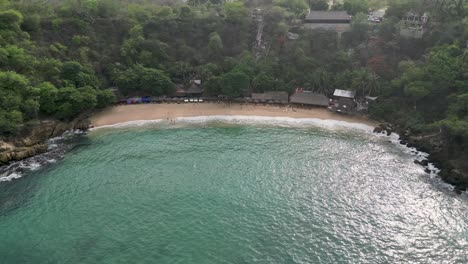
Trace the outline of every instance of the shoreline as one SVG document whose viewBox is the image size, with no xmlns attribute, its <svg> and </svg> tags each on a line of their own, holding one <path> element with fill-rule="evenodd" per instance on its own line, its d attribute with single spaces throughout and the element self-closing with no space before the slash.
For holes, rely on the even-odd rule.
<svg viewBox="0 0 468 264">
<path fill-rule="evenodd" d="M 299 124 L 304 121 L 319 126 L 333 127 L 342 125 L 347 126 L 351 125 L 370 132 L 383 133 L 389 135 L 396 131 L 398 143 L 407 147 L 428 154 L 423 160 L 415 159 L 415 163 L 422 165 L 428 171 L 433 171 L 432 166 L 439 169 L 439 177 L 445 182 L 454 186 L 457 193 L 468 190 L 468 177 L 462 173 L 453 173 L 458 167 L 448 164 L 446 156 L 440 156 L 432 144 L 427 145 L 431 141 L 423 140 L 413 140 L 413 135 L 405 135 L 402 130 L 391 125 L 381 123 L 363 116 L 354 116 L 336 113 L 324 108 L 306 108 L 272 105 L 267 105 L 212 103 L 196 103 L 192 104 L 156 104 L 122 105 L 110 107 L 97 112 L 87 114 L 77 118 L 73 121 L 66 123 L 55 121 L 42 121 L 32 129 L 28 129 L 25 134 L 12 141 L 0 141 L 0 146 L 9 147 L 4 151 L 0 152 L 0 167 L 4 168 L 9 166 L 10 162 L 24 160 L 38 155 L 47 152 L 45 148 L 41 151 L 33 150 L 37 146 L 45 146 L 48 139 L 59 136 L 69 129 L 85 131 L 91 127 L 95 129 L 138 125 L 142 123 L 161 122 L 175 122 L 179 120 L 193 122 L 212 120 L 242 121 L 247 120 L 258 122 L 280 122 L 284 121 Z"/>
<path fill-rule="evenodd" d="M 286 117 L 299 119 L 306 118 L 311 118 L 323 120 L 331 120 L 357 124 L 362 124 L 373 127 L 378 126 L 378 122 L 362 116 L 354 116 L 336 113 L 323 108 L 299 108 L 287 106 L 282 106 L 242 104 L 212 103 L 191 103 L 187 104 L 152 104 L 122 105 L 110 107 L 93 114 L 89 119 L 94 127 L 103 127 L 139 121 L 166 120 L 174 120 L 178 118 L 229 116 L 266 117 L 276 118 L 281 117 Z"/>
</svg>

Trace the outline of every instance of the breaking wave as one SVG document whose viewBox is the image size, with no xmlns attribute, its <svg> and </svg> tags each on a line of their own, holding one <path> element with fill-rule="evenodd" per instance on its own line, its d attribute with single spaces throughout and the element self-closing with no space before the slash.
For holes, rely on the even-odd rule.
<svg viewBox="0 0 468 264">
<path fill-rule="evenodd" d="M 37 170 L 43 166 L 49 164 L 54 163 L 65 155 L 65 153 L 73 147 L 73 144 L 71 144 L 72 139 L 78 135 L 82 135 L 84 131 L 67 131 L 62 136 L 49 139 L 47 142 L 48 148 L 47 152 L 38 155 L 19 161 L 11 162 L 10 164 L 0 167 L 0 182 L 8 182 L 17 179 L 21 178 L 25 173 Z"/>
<path fill-rule="evenodd" d="M 412 156 L 415 161 L 421 162 L 428 159 L 429 154 L 409 147 L 400 143 L 399 135 L 393 132 L 389 137 L 384 133 L 378 134 L 373 132 L 374 127 L 363 123 L 353 123 L 344 121 L 328 119 L 308 118 L 277 117 L 257 116 L 244 116 L 216 115 L 214 116 L 180 117 L 172 119 L 138 120 L 119 123 L 111 125 L 107 125 L 91 128 L 90 131 L 95 131 L 105 129 L 119 128 L 142 127 L 154 125 L 165 125 L 172 124 L 175 128 L 193 124 L 227 123 L 236 124 L 269 125 L 273 126 L 301 128 L 310 127 L 317 127 L 329 130 L 352 130 L 387 139 L 403 152 Z M 36 170 L 46 164 L 55 163 L 58 159 L 62 158 L 71 145 L 65 143 L 65 139 L 71 135 L 82 134 L 82 131 L 69 132 L 63 136 L 51 139 L 48 142 L 49 149 L 46 153 L 32 157 L 23 161 L 13 163 L 7 166 L 0 167 L 0 182 L 5 181 L 11 181 L 22 177 L 25 172 Z M 429 162 L 427 166 L 421 166 L 428 175 L 433 179 L 439 179 L 438 174 L 441 171 L 433 164 Z M 453 186 L 446 184 L 448 189 L 453 189 Z"/>
<path fill-rule="evenodd" d="M 338 120 L 311 118 L 302 118 L 280 117 L 254 116 L 241 116 L 216 115 L 212 116 L 181 117 L 172 119 L 177 124 L 199 124 L 215 122 L 220 122 L 238 124 L 260 124 L 281 126 L 294 127 L 303 127 L 312 126 L 330 129 L 348 128 L 362 130 L 368 132 L 372 132 L 374 128 L 372 126 L 360 123 L 352 123 Z M 92 131 L 107 128 L 121 128 L 128 127 L 145 126 L 157 124 L 168 124 L 170 121 L 166 119 L 156 119 L 154 120 L 138 120 L 96 127 L 91 129 Z"/>
<path fill-rule="evenodd" d="M 164 119 L 144 120 L 138 120 L 119 123 L 111 125 L 99 126 L 89 130 L 94 131 L 104 129 L 118 128 L 141 127 L 155 125 L 166 125 L 174 121 L 176 127 L 193 124 L 207 124 L 216 122 L 238 124 L 256 124 L 298 128 L 305 127 L 317 127 L 329 130 L 353 130 L 362 132 L 374 136 L 384 138 L 392 143 L 403 152 L 412 156 L 415 161 L 422 162 L 428 159 L 429 153 L 422 152 L 413 147 L 409 147 L 405 144 L 401 144 L 400 136 L 395 132 L 388 136 L 385 132 L 379 133 L 373 133 L 374 127 L 363 123 L 354 123 L 338 120 L 327 119 L 309 118 L 276 117 L 260 116 L 247 116 L 215 115 L 212 116 L 178 117 L 171 120 Z M 425 172 L 429 175 L 431 179 L 438 180 L 440 184 L 445 186 L 450 189 L 453 189 L 453 186 L 442 182 L 438 176 L 440 171 L 433 163 L 428 163 L 427 166 L 421 166 Z"/>
</svg>

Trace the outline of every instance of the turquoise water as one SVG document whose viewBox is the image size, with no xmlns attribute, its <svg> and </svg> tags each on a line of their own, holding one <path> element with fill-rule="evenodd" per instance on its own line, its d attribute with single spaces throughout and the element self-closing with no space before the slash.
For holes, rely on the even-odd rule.
<svg viewBox="0 0 468 264">
<path fill-rule="evenodd" d="M 387 138 L 347 129 L 330 130 L 314 127 L 291 127 L 213 123 L 200 125 L 182 125 L 175 127 L 156 125 L 147 127 L 98 130 L 80 140 L 80 144 L 56 163 L 42 168 L 14 181 L 0 183 L 0 263 L 292 263 L 468 263 L 468 200 L 465 195 L 456 195 L 421 167 L 413 163 L 414 155 L 388 142 Z"/>
</svg>

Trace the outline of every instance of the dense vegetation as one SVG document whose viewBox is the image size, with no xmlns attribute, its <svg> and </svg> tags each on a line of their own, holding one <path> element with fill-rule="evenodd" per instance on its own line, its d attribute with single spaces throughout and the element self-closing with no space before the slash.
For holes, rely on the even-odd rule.
<svg viewBox="0 0 468 264">
<path fill-rule="evenodd" d="M 221 0 L 190 0 L 186 3 L 175 1 L 156 1 L 76 0 L 60 1 L 30 0 L 16 1 L 0 0 L 0 133 L 14 133 L 24 122 L 42 117 L 72 118 L 83 111 L 105 106 L 115 100 L 113 93 L 105 88 L 116 87 L 125 95 L 139 94 L 152 95 L 172 94 L 175 84 L 188 84 L 193 77 L 203 80 L 206 95 L 223 95 L 235 97 L 251 92 L 274 90 L 293 91 L 297 86 L 329 95 L 336 88 L 356 90 L 359 95 L 379 96 L 379 101 L 371 106 L 370 113 L 373 117 L 396 123 L 416 131 L 426 131 L 445 126 L 459 143 L 468 149 L 468 3 L 463 0 L 391 0 L 387 1 L 346 0 L 333 6 L 332 10 L 345 10 L 354 15 L 351 30 L 342 34 L 340 40 L 334 32 L 304 30 L 300 25 L 309 5 L 313 10 L 327 10 L 327 0 L 246 0 L 234 2 L 225 2 Z M 398 36 L 399 20 L 407 11 L 430 12 L 430 31 L 421 39 L 408 39 Z M 262 47 L 256 47 L 257 23 L 251 15 L 254 8 L 261 8 L 264 24 Z M 366 14 L 369 9 L 376 9 L 388 5 L 385 21 L 377 24 L 368 23 Z M 287 37 L 288 32 L 299 33 L 299 39 L 293 40 Z"/>
</svg>

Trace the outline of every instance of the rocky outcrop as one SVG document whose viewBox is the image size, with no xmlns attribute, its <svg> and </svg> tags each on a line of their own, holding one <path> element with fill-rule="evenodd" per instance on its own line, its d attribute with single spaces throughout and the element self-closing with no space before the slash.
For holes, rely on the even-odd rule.
<svg viewBox="0 0 468 264">
<path fill-rule="evenodd" d="M 380 133 L 378 134 L 384 133 L 388 135 L 386 136 L 390 136 L 394 130 L 391 124 L 385 123 L 384 123 L 374 128 L 373 132 L 376 133 Z"/>
<path fill-rule="evenodd" d="M 374 129 L 374 132 L 379 133 L 385 132 L 388 136 L 392 132 L 396 132 L 400 137 L 401 144 L 405 144 L 409 147 L 413 147 L 420 151 L 428 153 L 429 156 L 427 161 L 414 161 L 423 166 L 427 166 L 429 162 L 432 163 L 442 171 L 439 174 L 444 181 L 455 186 L 456 191 L 464 191 L 468 189 L 468 165 L 466 162 L 468 158 L 465 153 L 453 139 L 445 128 L 441 127 L 438 131 L 434 131 L 422 133 L 415 133 L 409 130 L 386 124 L 382 124 Z"/>
<path fill-rule="evenodd" d="M 25 159 L 45 152 L 47 151 L 48 147 L 46 144 L 36 144 L 36 145 L 25 147 L 16 147 L 7 151 L 4 151 L 0 153 L 0 164 L 6 164 L 12 161 L 17 161 Z"/>
<path fill-rule="evenodd" d="M 80 117 L 70 122 L 64 122 L 57 120 L 45 120 L 29 123 L 15 135 L 4 139 L 0 139 L 0 165 L 7 164 L 12 161 L 18 161 L 46 152 L 48 147 L 46 143 L 48 139 L 63 135 L 66 131 L 73 130 L 87 130 L 90 125 L 90 121 L 85 118 Z"/>
</svg>

